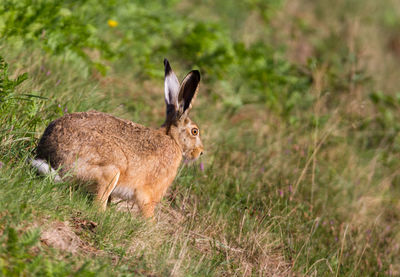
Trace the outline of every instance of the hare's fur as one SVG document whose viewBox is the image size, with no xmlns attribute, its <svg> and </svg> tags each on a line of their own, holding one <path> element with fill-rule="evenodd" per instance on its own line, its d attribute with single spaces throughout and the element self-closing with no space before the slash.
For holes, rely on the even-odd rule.
<svg viewBox="0 0 400 277">
<path fill-rule="evenodd" d="M 31 164 L 38 163 L 42 160 L 48 160 L 52 168 L 57 169 L 62 177 L 70 174 L 76 179 L 93 184 L 92 188 L 96 194 L 96 198 L 104 210 L 110 195 L 116 195 L 128 199 L 134 199 L 145 217 L 153 216 L 155 205 L 159 202 L 174 179 L 183 156 L 188 159 L 195 159 L 202 154 L 203 148 L 198 132 L 198 128 L 187 116 L 192 100 L 195 96 L 200 78 L 198 71 L 191 71 L 180 85 L 166 60 L 165 61 L 166 76 L 165 81 L 165 96 L 167 107 L 167 116 L 166 121 L 162 127 L 158 129 L 148 128 L 139 124 L 96 111 L 83 112 L 68 114 L 50 123 L 46 129 L 37 147 L 36 160 Z M 195 136 L 193 129 L 197 129 Z"/>
</svg>

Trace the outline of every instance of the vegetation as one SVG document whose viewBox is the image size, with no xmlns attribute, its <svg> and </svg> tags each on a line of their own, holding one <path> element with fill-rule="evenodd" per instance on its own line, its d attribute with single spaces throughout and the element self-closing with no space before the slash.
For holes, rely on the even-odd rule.
<svg viewBox="0 0 400 277">
<path fill-rule="evenodd" d="M 318 1 L 249 0 L 243 1 L 139 1 L 117 0 L 54 1 L 2 0 L 0 7 L 0 275 L 96 276 L 125 275 L 141 276 L 278 275 L 333 275 L 356 276 L 400 274 L 400 171 L 400 79 L 400 4 L 393 0 L 360 0 Z M 191 116 L 200 126 L 207 155 L 194 164 L 183 164 L 173 185 L 159 207 L 154 222 L 146 221 L 126 203 L 113 203 L 104 214 L 94 206 L 90 195 L 73 183 L 54 183 L 50 176 L 39 176 L 27 163 L 46 124 L 65 113 L 95 109 L 155 127 L 162 123 L 164 112 L 162 59 L 168 57 L 177 75 L 196 68 L 202 72 L 202 84 Z"/>
</svg>

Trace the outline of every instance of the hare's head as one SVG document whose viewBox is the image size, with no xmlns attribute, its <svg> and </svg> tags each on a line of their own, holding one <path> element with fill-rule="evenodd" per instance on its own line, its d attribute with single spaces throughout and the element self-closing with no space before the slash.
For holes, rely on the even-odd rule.
<svg viewBox="0 0 400 277">
<path fill-rule="evenodd" d="M 167 59 L 164 60 L 165 70 L 165 91 L 166 113 L 166 120 L 163 126 L 165 126 L 168 134 L 174 138 L 180 146 L 185 158 L 191 160 L 197 159 L 203 152 L 203 145 L 200 138 L 200 131 L 198 126 L 193 121 L 189 119 L 188 114 L 192 106 L 193 99 L 195 98 L 198 88 L 200 80 L 200 73 L 196 70 L 189 72 L 182 82 L 181 84 L 180 84 Z"/>
</svg>

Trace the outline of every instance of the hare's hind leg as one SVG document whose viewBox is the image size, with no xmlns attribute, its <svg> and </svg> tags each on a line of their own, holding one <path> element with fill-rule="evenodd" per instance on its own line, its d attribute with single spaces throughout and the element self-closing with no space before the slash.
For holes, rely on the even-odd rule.
<svg viewBox="0 0 400 277">
<path fill-rule="evenodd" d="M 120 175 L 120 171 L 117 169 L 107 167 L 109 168 L 104 168 L 102 169 L 102 173 L 97 179 L 97 190 L 96 199 L 97 201 L 101 206 L 102 211 L 106 210 L 107 204 L 107 202 L 111 194 L 115 188 L 118 182 Z"/>
</svg>

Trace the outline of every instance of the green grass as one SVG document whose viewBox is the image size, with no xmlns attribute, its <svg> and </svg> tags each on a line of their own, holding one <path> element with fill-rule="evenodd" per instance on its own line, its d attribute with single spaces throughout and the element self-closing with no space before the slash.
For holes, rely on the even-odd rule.
<svg viewBox="0 0 400 277">
<path fill-rule="evenodd" d="M 5 13 L 0 22 L 0 55 L 10 64 L 8 81 L 0 84 L 0 276 L 46 275 L 53 276 L 129 275 L 133 276 L 286 275 L 290 273 L 311 276 L 334 276 L 398 275 L 400 271 L 399 186 L 400 116 L 399 79 L 400 67 L 398 50 L 395 45 L 400 7 L 395 1 L 338 1 L 333 8 L 329 1 L 243 1 L 240 9 L 223 0 L 215 4 L 208 1 L 167 1 L 143 2 L 115 1 L 116 5 L 88 0 L 78 7 L 63 1 L 42 1 L 44 11 L 38 16 L 24 15 L 24 2 L 7 1 L 25 21 L 18 25 L 13 12 Z M 157 210 L 154 222 L 147 221 L 121 204 L 113 203 L 105 213 L 99 211 L 83 188 L 71 183 L 53 183 L 50 177 L 40 176 L 27 163 L 43 130 L 50 121 L 68 112 L 96 109 L 154 127 L 162 124 L 164 113 L 162 59 L 165 55 L 169 58 L 176 73 L 182 78 L 189 69 L 200 68 L 203 79 L 191 116 L 200 126 L 206 154 L 198 163 L 182 165 L 175 181 Z M 55 230 L 61 225 L 60 237 L 71 235 L 77 242 L 75 252 L 47 242 L 42 235 Z M 13 80 L 26 71 L 29 77 L 16 87 Z M 120 24 L 115 28 L 108 27 L 106 21 L 112 17 Z M 67 33 L 59 29 L 64 20 L 70 23 Z M 59 21 L 52 15 L 60 12 L 66 17 Z M 49 37 L 42 38 L 43 25 Z M 71 18 L 66 9 L 73 11 Z"/>
</svg>

